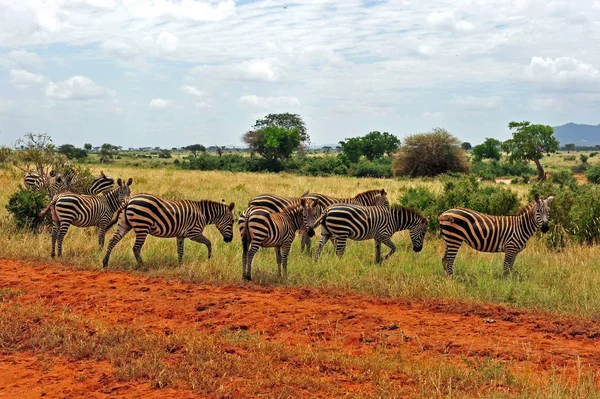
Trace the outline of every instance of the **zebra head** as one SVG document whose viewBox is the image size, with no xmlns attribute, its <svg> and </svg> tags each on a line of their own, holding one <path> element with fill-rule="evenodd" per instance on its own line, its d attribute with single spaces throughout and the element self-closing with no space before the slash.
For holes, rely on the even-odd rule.
<svg viewBox="0 0 600 399">
<path fill-rule="evenodd" d="M 302 207 L 302 211 L 303 225 L 306 228 L 308 237 L 313 237 L 315 234 L 314 227 L 313 227 L 316 219 L 319 215 L 318 214 L 320 209 L 318 200 L 307 199 L 302 197 L 300 200 L 300 206 Z"/>
<path fill-rule="evenodd" d="M 131 193 L 130 188 L 131 183 L 132 185 L 133 179 L 129 178 L 127 182 L 123 182 L 121 178 L 119 178 L 117 182 L 118 184 L 118 200 L 120 204 L 123 204 L 129 201 L 129 198 Z"/>
<path fill-rule="evenodd" d="M 235 205 L 233 202 L 228 205 L 225 202 L 225 200 L 222 200 L 222 204 L 225 208 L 225 212 L 216 220 L 215 225 L 223 237 L 224 241 L 227 243 L 231 242 L 233 238 L 233 226 L 234 222 L 233 211 Z"/>
<path fill-rule="evenodd" d="M 550 207 L 551 202 L 554 200 L 554 196 L 551 196 L 545 199 L 537 194 L 535 196 L 535 216 L 536 224 L 540 227 L 542 232 L 544 233 L 548 232 L 549 228 L 548 226 Z"/>
<path fill-rule="evenodd" d="M 420 252 L 423 247 L 425 234 L 430 221 L 430 219 L 417 214 L 415 224 L 409 229 L 409 233 L 413 246 L 414 252 Z"/>
</svg>

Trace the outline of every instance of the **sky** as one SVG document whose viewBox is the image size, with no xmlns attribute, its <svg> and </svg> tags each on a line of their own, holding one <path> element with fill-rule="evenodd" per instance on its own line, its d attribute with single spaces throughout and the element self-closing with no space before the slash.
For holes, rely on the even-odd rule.
<svg viewBox="0 0 600 399">
<path fill-rule="evenodd" d="M 556 126 L 569 122 L 600 124 L 600 1 L 482 0 L 423 1 L 343 0 L 254 1 L 212 0 L 0 0 L 0 145 L 10 145 L 27 132 L 47 132 L 57 144 L 111 143 L 125 147 L 157 146 L 168 148 L 192 144 L 241 146 L 241 137 L 258 119 L 270 113 L 289 112 L 303 116 L 313 144 L 330 144 L 375 130 L 391 132 L 401 138 L 442 126 L 461 139 L 477 145 L 486 137 L 509 138 L 508 122 L 525 120 Z"/>
</svg>

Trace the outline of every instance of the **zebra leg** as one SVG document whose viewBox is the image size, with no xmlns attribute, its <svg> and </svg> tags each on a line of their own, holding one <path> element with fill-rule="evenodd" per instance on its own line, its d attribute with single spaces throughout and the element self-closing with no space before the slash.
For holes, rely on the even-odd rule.
<svg viewBox="0 0 600 399">
<path fill-rule="evenodd" d="M 184 252 L 184 241 L 185 237 L 177 237 L 177 242 L 178 260 L 178 264 L 181 265 L 182 263 L 183 256 Z"/>
<path fill-rule="evenodd" d="M 375 262 L 379 264 L 381 264 L 382 260 L 381 259 L 381 242 L 377 240 L 375 240 Z"/>
<path fill-rule="evenodd" d="M 503 270 L 504 274 L 504 276 L 507 276 L 510 272 L 511 271 L 515 261 L 516 257 L 520 251 L 520 249 L 511 246 L 505 249 L 505 257 Z"/>
<path fill-rule="evenodd" d="M 111 239 L 108 245 L 103 261 L 103 267 L 107 267 L 112 251 L 115 246 L 132 228 L 132 227 L 127 221 L 124 215 L 125 213 L 124 211 L 119 221 L 117 230 Z"/>
<path fill-rule="evenodd" d="M 60 226 L 58 234 L 58 257 L 62 257 L 62 244 L 65 237 L 70 226 L 70 222 L 66 221 L 61 221 Z"/>
<path fill-rule="evenodd" d="M 347 239 L 348 238 L 344 236 L 340 236 L 336 238 L 335 247 L 336 245 L 336 253 L 339 258 L 340 258 L 344 255 L 346 247 Z"/>
<path fill-rule="evenodd" d="M 281 247 L 275 247 L 276 257 L 278 269 L 278 276 L 281 277 L 282 256 L 281 251 Z"/>
<path fill-rule="evenodd" d="M 391 237 L 389 237 L 385 239 L 381 242 L 390 248 L 390 251 L 383 257 L 382 262 L 386 260 L 396 251 L 396 247 L 394 243 L 392 242 Z"/>
<path fill-rule="evenodd" d="M 311 250 L 311 239 L 308 235 L 308 234 L 306 230 L 302 230 L 300 231 L 301 235 L 301 253 L 305 253 L 305 249 L 307 254 L 310 254 Z"/>
<path fill-rule="evenodd" d="M 316 251 L 314 255 L 314 261 L 317 261 L 324 246 L 330 239 L 331 235 L 322 230 L 322 233 L 321 238 L 317 247 Z"/>
<path fill-rule="evenodd" d="M 245 281 L 250 281 L 252 280 L 251 275 L 252 262 L 255 255 L 259 249 L 259 245 L 255 244 L 251 244 L 250 248 L 247 255 L 246 265 L 246 269 L 244 271 L 243 277 Z"/>
<path fill-rule="evenodd" d="M 58 221 L 54 221 L 52 229 L 52 242 L 51 257 L 55 257 L 55 250 L 57 238 L 58 233 L 59 225 Z"/>
<path fill-rule="evenodd" d="M 189 238 L 194 241 L 206 245 L 206 246 L 208 250 L 208 259 L 210 259 L 212 255 L 212 245 L 209 239 L 205 237 L 202 233 L 201 233 Z"/>
<path fill-rule="evenodd" d="M 98 236 L 99 250 L 102 250 L 104 246 L 105 241 L 106 229 L 106 225 L 104 224 L 99 225 Z"/>
<path fill-rule="evenodd" d="M 281 248 L 282 255 L 283 271 L 283 276 L 284 280 L 287 280 L 288 276 L 287 275 L 287 263 L 288 257 L 291 247 L 291 243 L 285 243 Z"/>
<path fill-rule="evenodd" d="M 141 249 L 143 245 L 144 244 L 148 234 L 148 230 L 144 230 L 140 231 L 135 231 L 136 235 L 136 238 L 135 243 L 133 247 L 133 252 L 136 259 L 137 263 L 138 266 L 142 266 L 143 262 L 141 256 Z"/>
<path fill-rule="evenodd" d="M 446 243 L 446 249 L 444 254 L 444 258 L 442 259 L 443 263 L 444 270 L 445 270 L 448 277 L 452 277 L 453 273 L 453 265 L 457 255 L 460 245 L 453 245 L 447 242 Z"/>
</svg>

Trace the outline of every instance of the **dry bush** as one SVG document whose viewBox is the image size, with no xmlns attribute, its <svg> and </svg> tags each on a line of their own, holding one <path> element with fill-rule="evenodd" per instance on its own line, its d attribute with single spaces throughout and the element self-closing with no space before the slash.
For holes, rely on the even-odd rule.
<svg viewBox="0 0 600 399">
<path fill-rule="evenodd" d="M 461 141 L 442 128 L 436 128 L 431 132 L 412 135 L 405 138 L 403 144 L 394 157 L 393 164 L 394 174 L 397 176 L 408 176 L 412 177 L 427 176 L 435 176 L 443 173 L 452 172 L 469 172 L 470 166 L 465 152 L 461 147 Z"/>
</svg>

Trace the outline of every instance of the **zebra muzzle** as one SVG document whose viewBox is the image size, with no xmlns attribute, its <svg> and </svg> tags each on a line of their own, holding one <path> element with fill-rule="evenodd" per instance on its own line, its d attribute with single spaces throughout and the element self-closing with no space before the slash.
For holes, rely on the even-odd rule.
<svg viewBox="0 0 600 399">
<path fill-rule="evenodd" d="M 420 252 L 422 250 L 422 246 L 419 247 L 413 246 L 413 251 L 416 252 Z"/>
<path fill-rule="evenodd" d="M 307 233 L 308 237 L 313 237 L 315 235 L 315 231 L 312 227 L 307 229 Z"/>
<path fill-rule="evenodd" d="M 549 230 L 549 226 L 546 224 L 545 224 L 541 226 L 541 229 L 542 233 L 547 233 Z"/>
</svg>

